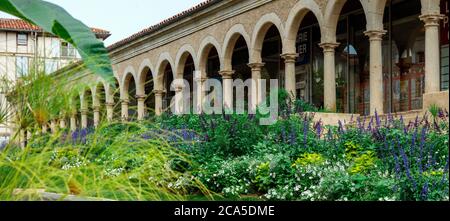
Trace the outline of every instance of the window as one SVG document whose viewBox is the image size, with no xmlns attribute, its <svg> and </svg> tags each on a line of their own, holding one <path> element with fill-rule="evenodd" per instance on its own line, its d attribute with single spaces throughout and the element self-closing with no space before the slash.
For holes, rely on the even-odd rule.
<svg viewBox="0 0 450 221">
<path fill-rule="evenodd" d="M 17 36 L 17 45 L 26 46 L 28 43 L 28 35 L 23 33 L 18 33 Z"/>
<path fill-rule="evenodd" d="M 29 70 L 28 69 L 29 65 L 28 64 L 28 57 L 17 57 L 16 60 L 16 72 L 18 76 L 23 76 L 27 75 Z"/>
<path fill-rule="evenodd" d="M 76 57 L 76 50 L 72 45 L 67 42 L 61 42 L 61 56 L 64 57 L 68 57 L 72 58 Z"/>
</svg>

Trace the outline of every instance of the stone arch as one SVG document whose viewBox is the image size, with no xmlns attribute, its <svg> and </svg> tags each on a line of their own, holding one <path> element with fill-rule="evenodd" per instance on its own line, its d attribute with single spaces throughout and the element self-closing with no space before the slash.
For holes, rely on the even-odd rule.
<svg viewBox="0 0 450 221">
<path fill-rule="evenodd" d="M 131 79 L 134 79 L 136 82 L 136 73 L 133 67 L 129 66 L 130 67 L 127 67 L 120 81 L 120 91 L 121 99 L 123 100 L 127 100 L 129 95 L 129 84 Z"/>
<path fill-rule="evenodd" d="M 198 62 L 196 53 L 194 49 L 191 45 L 187 44 L 184 44 L 179 50 L 176 56 L 175 65 L 175 71 L 176 79 L 181 79 L 184 77 L 182 76 L 185 66 L 186 60 L 188 59 L 189 55 L 191 56 L 194 62 L 195 69 L 199 68 L 198 67 Z"/>
<path fill-rule="evenodd" d="M 336 42 L 336 32 L 337 26 L 341 12 L 347 0 L 330 0 L 325 9 L 324 16 L 324 34 L 322 42 Z M 386 0 L 371 1 L 367 1 L 359 0 L 360 4 L 361 4 L 365 14 L 367 25 L 367 30 L 383 30 L 383 19 Z"/>
<path fill-rule="evenodd" d="M 439 14 L 441 13 L 440 4 L 440 0 L 421 0 L 422 10 L 422 15 L 429 14 Z"/>
<path fill-rule="evenodd" d="M 380 0 L 376 1 L 371 1 L 367 2 L 363 1 L 360 1 L 364 10 L 366 14 L 367 24 L 367 30 L 382 30 L 384 29 L 384 25 L 383 21 L 385 9 L 386 4 L 387 0 Z"/>
<path fill-rule="evenodd" d="M 128 72 L 128 73 L 124 75 L 122 82 L 121 89 L 121 99 L 124 100 L 129 101 L 129 87 L 132 80 L 134 80 L 136 84 L 136 79 L 132 73 Z"/>
<path fill-rule="evenodd" d="M 81 108 L 80 112 L 82 113 L 81 117 L 83 118 L 83 111 L 85 111 L 86 120 L 88 120 L 84 123 L 86 123 L 85 127 L 91 127 L 94 125 L 93 118 L 94 113 L 93 112 L 94 107 L 93 104 L 94 100 L 93 96 L 94 94 L 93 90 L 91 86 L 86 85 L 86 86 L 81 89 L 80 96 L 81 104 L 80 106 Z M 82 124 L 83 120 L 81 120 Z"/>
<path fill-rule="evenodd" d="M 316 18 L 319 24 L 321 31 L 321 35 L 323 39 L 328 33 L 324 33 L 323 22 L 323 16 L 320 8 L 314 0 L 301 0 L 290 10 L 285 29 L 286 31 L 286 37 L 285 44 L 283 44 L 283 53 L 287 54 L 288 53 L 296 53 L 296 39 L 299 28 L 304 17 L 310 12 L 312 12 Z"/>
<path fill-rule="evenodd" d="M 164 80 L 165 76 L 164 73 L 167 66 L 168 65 L 171 67 L 172 71 L 173 72 L 174 63 L 172 58 L 168 52 L 165 52 L 160 55 L 156 68 L 155 81 L 155 89 L 160 90 L 164 90 Z M 176 75 L 174 72 L 173 74 L 173 76 L 175 80 Z"/>
<path fill-rule="evenodd" d="M 270 14 L 263 15 L 256 24 L 253 30 L 251 48 L 252 52 L 250 54 L 250 59 L 251 63 L 261 63 L 262 61 L 261 55 L 264 38 L 267 32 L 272 25 L 276 27 L 281 37 L 282 45 L 285 45 L 284 40 L 285 42 L 285 32 L 283 24 L 280 18 L 274 13 L 268 13 Z"/>
<path fill-rule="evenodd" d="M 198 60 L 199 66 L 198 64 L 198 69 L 201 73 L 203 76 L 201 77 L 207 77 L 205 76 L 206 72 L 206 67 L 209 53 L 213 47 L 214 48 L 215 48 L 219 56 L 220 65 L 220 69 L 222 69 L 223 62 L 222 61 L 221 54 L 221 49 L 220 45 L 216 39 L 212 36 L 209 36 L 205 37 L 200 45 L 198 54 L 197 55 L 199 56 Z"/>
<path fill-rule="evenodd" d="M 111 98 L 110 99 L 109 89 L 108 91 L 109 86 L 106 82 L 99 78 L 94 82 L 96 82 L 91 89 L 91 90 L 93 93 L 93 105 L 95 106 L 106 105 L 105 102 L 106 103 L 108 103 Z M 101 103 L 102 99 L 103 96 L 103 100 L 105 103 L 103 103 Z M 103 91 L 104 94 L 102 94 L 102 89 Z"/>
<path fill-rule="evenodd" d="M 151 76 L 154 80 L 155 76 L 154 68 L 149 59 L 144 59 L 141 64 L 138 70 L 139 70 L 138 75 L 137 73 L 136 83 L 137 89 L 136 93 L 138 96 L 142 96 L 146 95 L 145 87 L 146 83 L 147 75 L 150 71 L 152 75 L 153 76 Z"/>
<path fill-rule="evenodd" d="M 117 88 L 112 87 L 109 83 L 102 80 L 101 81 L 103 82 L 105 89 L 106 98 L 106 102 L 112 104 L 115 102 L 114 95 L 116 89 L 117 91 Z M 116 79 L 115 77 L 114 82 L 117 82 L 117 78 Z"/>
<path fill-rule="evenodd" d="M 241 24 L 236 24 L 229 30 L 225 36 L 224 40 L 224 44 L 222 49 L 223 55 L 222 54 L 223 60 L 223 70 L 231 70 L 233 50 L 236 43 L 238 39 L 242 36 L 249 47 L 249 55 L 251 50 L 250 48 L 251 38 L 249 34 L 246 31 L 243 25 Z"/>
<path fill-rule="evenodd" d="M 73 90 L 69 92 L 70 94 L 70 114 L 73 115 L 77 115 L 78 113 L 81 109 L 81 93 L 77 90 Z"/>
<path fill-rule="evenodd" d="M 88 98 L 89 93 L 92 97 L 92 88 L 89 86 L 84 86 L 80 89 L 79 93 L 80 103 L 80 111 L 84 110 L 88 110 L 92 108 L 92 107 L 88 105 L 93 102 L 93 100 Z"/>
</svg>

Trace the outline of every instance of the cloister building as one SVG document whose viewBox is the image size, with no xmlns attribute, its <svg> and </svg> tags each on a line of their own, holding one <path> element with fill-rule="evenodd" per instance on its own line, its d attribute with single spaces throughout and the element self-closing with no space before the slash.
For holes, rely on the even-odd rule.
<svg viewBox="0 0 450 221">
<path fill-rule="evenodd" d="M 203 82 L 207 79 L 214 78 L 223 82 L 224 102 L 227 106 L 234 106 L 233 79 L 278 79 L 281 87 L 287 90 L 291 95 L 333 112 L 366 115 L 393 113 L 423 110 L 434 104 L 448 109 L 449 98 L 448 85 L 449 77 L 448 58 L 449 54 L 448 33 L 448 1 L 436 0 L 209 0 L 162 22 L 141 31 L 108 47 L 118 90 L 114 89 L 100 78 L 87 71 L 78 71 L 70 77 L 75 82 L 88 82 L 87 88 L 80 91 L 78 113 L 74 113 L 70 121 L 71 128 L 95 126 L 100 120 L 103 110 L 107 119 L 143 119 L 149 115 L 161 115 L 170 105 L 171 99 L 178 93 L 182 93 L 183 85 L 176 85 L 174 91 L 169 87 L 174 79 L 184 79 L 191 84 Z M 257 82 L 248 91 L 251 95 L 251 103 L 256 105 L 265 99 L 261 94 L 261 85 Z M 206 95 L 193 91 L 197 99 L 201 99 Z M 71 70 L 69 66 L 56 75 L 62 75 Z"/>
</svg>

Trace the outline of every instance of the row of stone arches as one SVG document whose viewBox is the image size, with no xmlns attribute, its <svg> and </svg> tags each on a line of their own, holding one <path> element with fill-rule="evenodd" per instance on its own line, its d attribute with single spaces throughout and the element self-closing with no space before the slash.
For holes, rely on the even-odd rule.
<svg viewBox="0 0 450 221">
<path fill-rule="evenodd" d="M 324 68 L 324 80 L 327 84 L 324 89 L 324 104 L 330 110 L 335 110 L 336 102 L 334 50 L 338 45 L 336 41 L 336 31 L 339 18 L 345 5 L 351 2 L 360 6 L 364 11 L 367 29 L 366 34 L 371 45 L 370 58 L 372 84 L 374 88 L 378 87 L 379 80 L 382 76 L 379 69 L 379 51 L 381 47 L 378 43 L 385 32 L 383 25 L 383 14 L 387 0 L 374 1 L 360 0 L 332 0 L 325 4 L 312 0 L 299 0 L 289 14 L 285 22 L 274 12 L 263 15 L 258 20 L 251 31 L 245 28 L 244 24 L 236 24 L 229 29 L 223 40 L 219 41 L 212 35 L 205 36 L 197 48 L 190 44 L 183 44 L 174 57 L 169 52 L 164 52 L 159 55 L 155 67 L 149 59 L 142 60 L 139 67 L 128 66 L 122 73 L 116 73 L 118 93 L 112 93 L 104 84 L 105 97 L 102 101 L 107 104 L 107 118 L 111 119 L 115 117 L 114 113 L 120 112 L 120 119 L 142 119 L 149 115 L 159 115 L 170 106 L 170 101 L 180 90 L 170 91 L 170 83 L 175 79 L 184 79 L 190 83 L 201 82 L 208 78 L 216 78 L 222 80 L 224 87 L 224 105 L 233 106 L 233 90 L 229 81 L 237 78 L 245 80 L 249 78 L 258 79 L 264 78 L 273 79 L 280 79 L 284 88 L 294 96 L 296 95 L 295 84 L 295 65 L 298 49 L 296 45 L 299 29 L 305 17 L 313 17 L 319 25 L 321 39 L 320 46 L 323 50 Z M 422 8 L 422 14 L 439 14 L 439 0 L 421 0 Z M 263 100 L 260 89 L 261 85 L 255 85 L 247 92 L 253 94 L 249 102 L 255 105 Z M 96 124 L 96 110 L 101 102 L 96 95 L 97 87 L 95 87 L 92 103 L 94 114 L 92 123 Z M 371 108 L 371 112 L 381 112 L 380 103 L 375 101 Z M 87 108 L 83 108 L 87 96 L 84 91 L 81 100 L 81 116 Z M 379 99 L 382 95 L 374 89 L 370 99 Z M 120 111 L 114 110 L 111 106 L 120 107 Z M 265 73 L 261 73 L 263 68 L 267 69 Z M 201 99 L 201 93 L 199 93 L 197 99 Z"/>
</svg>

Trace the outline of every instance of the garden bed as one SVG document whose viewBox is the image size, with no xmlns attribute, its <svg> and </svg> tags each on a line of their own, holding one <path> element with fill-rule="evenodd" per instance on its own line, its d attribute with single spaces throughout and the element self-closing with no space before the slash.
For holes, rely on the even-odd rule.
<svg viewBox="0 0 450 221">
<path fill-rule="evenodd" d="M 258 115 L 216 115 L 164 116 L 152 122 L 104 124 L 96 130 L 82 130 L 71 133 L 62 130 L 56 135 L 46 134 L 34 137 L 24 150 L 9 147 L 4 153 L 0 153 L 0 200 L 24 200 L 13 193 L 15 188 L 30 189 L 45 188 L 48 192 L 61 193 L 76 193 L 83 196 L 103 199 L 122 200 L 279 200 L 326 201 L 448 201 L 449 180 L 448 113 L 442 114 L 440 120 L 432 121 L 427 120 L 408 125 L 393 119 L 382 122 L 376 118 L 351 125 L 325 126 L 308 117 L 311 113 L 283 115 L 275 125 L 261 127 Z M 60 195 L 49 194 L 49 199 L 60 199 Z"/>
</svg>

